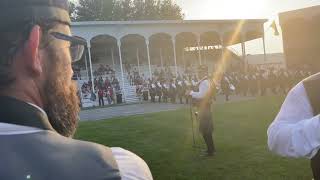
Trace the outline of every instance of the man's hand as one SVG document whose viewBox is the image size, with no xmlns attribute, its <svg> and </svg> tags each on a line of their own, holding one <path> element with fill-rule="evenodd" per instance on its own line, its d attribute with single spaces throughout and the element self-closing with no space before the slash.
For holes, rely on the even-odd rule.
<svg viewBox="0 0 320 180">
<path fill-rule="evenodd" d="M 190 96 L 190 94 L 192 91 L 191 90 L 187 90 L 185 94 L 186 96 Z"/>
</svg>

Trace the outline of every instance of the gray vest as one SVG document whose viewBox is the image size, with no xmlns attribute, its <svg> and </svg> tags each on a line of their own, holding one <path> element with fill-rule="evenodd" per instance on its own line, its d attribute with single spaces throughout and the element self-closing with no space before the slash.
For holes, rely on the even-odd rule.
<svg viewBox="0 0 320 180">
<path fill-rule="evenodd" d="M 109 148 L 98 144 L 75 140 L 60 135 L 54 130 L 45 114 L 38 109 L 26 103 L 13 98 L 0 96 L 0 122 L 28 126 L 38 128 L 44 130 L 36 133 L 15 135 L 0 135 L 0 179 L 3 180 L 88 180 L 121 180 L 118 166 Z"/>
<path fill-rule="evenodd" d="M 1 147 L 0 150 L 0 157 L 1 161 L 0 166 L 0 179 L 7 180 L 19 180 L 23 179 L 42 180 L 117 180 L 121 179 L 117 165 L 113 157 L 110 149 L 101 145 L 71 139 L 63 137 L 52 131 L 43 131 L 38 133 L 18 135 L 4 135 L 0 136 Z"/>
</svg>

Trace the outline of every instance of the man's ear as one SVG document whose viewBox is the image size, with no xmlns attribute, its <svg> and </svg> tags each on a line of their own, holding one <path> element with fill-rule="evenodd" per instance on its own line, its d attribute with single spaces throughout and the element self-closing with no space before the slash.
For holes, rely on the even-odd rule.
<svg viewBox="0 0 320 180">
<path fill-rule="evenodd" d="M 40 26 L 36 25 L 32 28 L 32 29 L 29 35 L 29 38 L 25 44 L 23 52 L 24 59 L 26 64 L 26 68 L 27 66 L 29 70 L 30 71 L 34 74 L 38 75 L 43 72 L 42 60 L 39 51 L 39 47 L 42 35 Z"/>
</svg>

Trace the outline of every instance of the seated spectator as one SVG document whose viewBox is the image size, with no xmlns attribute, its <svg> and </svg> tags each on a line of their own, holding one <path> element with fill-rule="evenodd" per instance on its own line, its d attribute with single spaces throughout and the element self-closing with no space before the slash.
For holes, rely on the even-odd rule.
<svg viewBox="0 0 320 180">
<path fill-rule="evenodd" d="M 114 76 L 112 83 L 113 86 L 119 85 L 119 82 L 117 78 L 115 77 Z"/>
<path fill-rule="evenodd" d="M 103 89 L 104 85 L 104 82 L 102 77 L 99 77 L 98 84 L 98 89 Z"/>
<path fill-rule="evenodd" d="M 110 87 L 111 85 L 111 84 L 108 78 L 106 78 L 104 87 Z"/>
</svg>

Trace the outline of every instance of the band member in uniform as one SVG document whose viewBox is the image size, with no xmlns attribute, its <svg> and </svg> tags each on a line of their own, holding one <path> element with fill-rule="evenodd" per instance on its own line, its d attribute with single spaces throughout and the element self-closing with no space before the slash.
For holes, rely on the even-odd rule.
<svg viewBox="0 0 320 180">
<path fill-rule="evenodd" d="M 183 104 L 183 97 L 185 94 L 184 88 L 183 85 L 183 81 L 179 80 L 180 81 L 177 81 L 176 85 L 178 93 L 178 97 L 180 101 L 180 104 Z"/>
<path fill-rule="evenodd" d="M 191 81 L 192 89 L 194 91 L 198 91 L 199 90 L 198 85 L 198 81 L 195 76 Z"/>
<path fill-rule="evenodd" d="M 144 101 L 148 101 L 149 97 L 148 87 L 148 83 L 146 81 L 144 84 L 143 82 L 143 87 L 142 91 L 143 95 L 143 99 Z"/>
<path fill-rule="evenodd" d="M 171 103 L 176 103 L 177 89 L 177 87 L 174 80 L 172 79 L 170 82 L 170 97 Z"/>
<path fill-rule="evenodd" d="M 161 103 L 161 98 L 163 94 L 162 91 L 162 86 L 159 80 L 156 84 L 156 94 L 158 97 L 158 102 Z"/>
<path fill-rule="evenodd" d="M 162 91 L 163 97 L 163 102 L 166 103 L 168 102 L 169 92 L 169 86 L 167 82 L 165 82 L 161 85 L 163 85 Z"/>
<path fill-rule="evenodd" d="M 221 80 L 221 87 L 222 91 L 225 96 L 225 100 L 228 101 L 229 101 L 230 89 L 230 83 L 228 77 L 225 75 L 224 75 Z"/>
<path fill-rule="evenodd" d="M 154 103 L 155 103 L 156 90 L 156 86 L 154 82 L 151 82 L 150 84 L 149 91 L 151 99 L 151 102 Z"/>
<path fill-rule="evenodd" d="M 184 82 L 183 86 L 185 86 L 183 88 L 185 91 L 186 92 L 193 90 L 192 89 L 191 81 L 190 83 L 187 78 L 184 80 Z M 189 94 L 187 93 L 185 94 L 186 104 L 189 104 Z"/>
<path fill-rule="evenodd" d="M 213 134 L 213 124 L 211 110 L 212 96 L 213 92 L 211 87 L 210 82 L 207 77 L 208 75 L 208 70 L 206 66 L 201 66 L 199 69 L 199 76 L 203 79 L 199 82 L 198 83 L 199 87 L 199 91 L 197 92 L 192 91 L 188 90 L 186 94 L 192 97 L 193 100 L 199 109 L 199 121 L 200 125 L 199 129 L 205 141 L 207 148 L 206 156 L 213 156 L 215 152 L 215 145 L 214 147 L 212 132 Z"/>
</svg>

